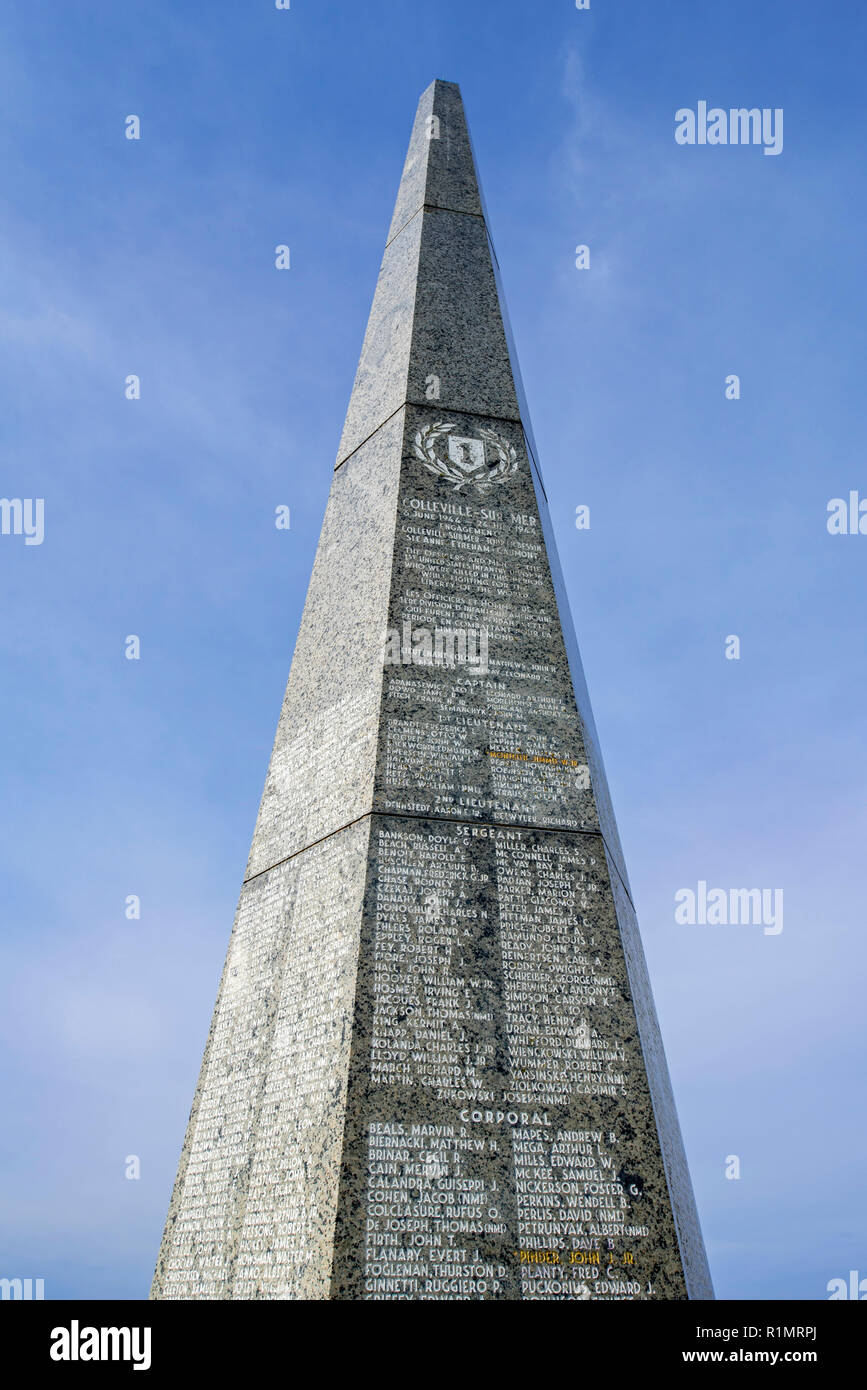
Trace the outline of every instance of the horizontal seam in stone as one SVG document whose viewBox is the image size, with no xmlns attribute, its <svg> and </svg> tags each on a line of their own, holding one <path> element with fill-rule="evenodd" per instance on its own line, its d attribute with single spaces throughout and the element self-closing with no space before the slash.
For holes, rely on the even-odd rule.
<svg viewBox="0 0 867 1390">
<path fill-rule="evenodd" d="M 335 472 L 342 466 L 351 459 L 351 457 L 381 430 L 397 414 L 404 408 L 407 402 L 405 401 L 397 407 L 386 417 L 357 445 L 335 464 L 333 472 Z"/>
<path fill-rule="evenodd" d="M 349 821 L 302 847 L 266 868 L 243 879 L 242 888 L 254 880 L 286 864 L 294 858 L 364 820 L 376 815 L 394 818 L 433 821 L 457 824 L 480 825 L 503 829 L 527 830 L 542 833 L 551 833 L 598 836 L 608 849 L 607 842 L 601 830 L 584 829 L 574 830 L 567 827 L 545 826 L 527 822 L 508 823 L 485 820 L 470 820 L 457 816 L 445 816 L 434 813 L 423 814 L 388 810 L 372 809 Z M 618 870 L 618 877 L 623 879 Z"/>
<path fill-rule="evenodd" d="M 536 472 L 544 493 L 544 487 L 538 465 L 533 454 L 521 416 L 507 416 L 484 411 L 470 410 L 454 407 L 446 407 L 438 413 L 462 414 L 469 417 L 477 417 L 520 426 L 525 439 L 528 457 Z M 396 415 L 401 410 L 409 406 L 416 408 L 435 410 L 439 408 L 427 400 L 423 402 L 407 397 L 363 440 L 334 466 L 334 473 L 340 468 Z"/>
<path fill-rule="evenodd" d="M 429 210 L 443 211 L 471 217 L 481 221 L 490 240 L 487 224 L 483 213 L 473 213 L 463 209 L 458 209 L 430 203 L 425 201 L 417 207 L 416 211 L 408 218 L 386 243 L 385 251 L 410 223 L 422 212 Z"/>
<path fill-rule="evenodd" d="M 299 855 L 320 844 L 374 814 L 374 812 L 368 811 L 338 827 L 290 854 L 266 868 L 244 879 L 242 883 L 242 888 L 257 878 L 269 873 L 287 863 Z"/>
</svg>

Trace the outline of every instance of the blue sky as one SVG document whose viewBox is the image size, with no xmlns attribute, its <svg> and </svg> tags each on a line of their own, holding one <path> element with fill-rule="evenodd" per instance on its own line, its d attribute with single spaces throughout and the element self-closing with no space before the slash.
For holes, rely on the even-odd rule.
<svg viewBox="0 0 867 1390">
<path fill-rule="evenodd" d="M 867 11 L 843 2 L 593 0 L 589 13 L 564 0 L 441 0 L 432 6 L 387 0 L 184 5 L 155 0 L 143 5 L 1 7 L 2 495 L 45 499 L 45 542 L 0 535 L 3 757 L 0 1206 L 0 1276 L 45 1278 L 47 1297 L 144 1297 L 148 1289 L 237 898 L 342 426 L 417 98 L 434 76 L 461 84 L 632 884 L 718 1297 L 824 1298 L 828 1280 L 867 1269 L 863 1039 L 867 536 L 829 536 L 826 503 L 866 484 L 863 374 L 865 359 L 863 58 Z M 785 930 L 677 925 L 673 895 L 698 883 L 784 889 Z M 698 104 L 784 108 L 784 149 L 678 146 L 673 113 Z M 276 244 L 291 245 L 292 270 L 274 270 Z M 124 638 L 141 636 L 141 661 L 124 660 Z M 591 246 L 591 269 L 574 269 L 575 244 Z M 141 1156 L 141 1180 L 124 1179 L 125 1155 Z M 142 400 L 124 399 L 127 374 L 141 376 Z M 273 528 L 276 505 L 291 506 L 291 530 Z M 141 921 L 124 919 L 129 893 L 141 895 Z M 740 375 L 741 400 L 724 399 L 727 374 Z M 727 635 L 741 636 L 741 660 L 724 659 Z M 141 117 L 141 140 L 123 138 L 128 114 Z M 573 526 L 576 505 L 590 505 L 590 530 Z M 723 1176 L 729 1154 L 740 1156 L 740 1180 Z"/>
</svg>

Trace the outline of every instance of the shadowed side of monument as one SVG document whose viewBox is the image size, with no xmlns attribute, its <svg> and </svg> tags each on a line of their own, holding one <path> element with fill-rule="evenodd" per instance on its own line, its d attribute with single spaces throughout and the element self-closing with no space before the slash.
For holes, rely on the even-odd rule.
<svg viewBox="0 0 867 1390">
<path fill-rule="evenodd" d="M 635 917 L 502 305 L 460 91 L 438 80 L 421 97 L 370 314 L 230 945 L 157 1267 L 154 1298 L 575 1299 L 713 1297 Z"/>
</svg>

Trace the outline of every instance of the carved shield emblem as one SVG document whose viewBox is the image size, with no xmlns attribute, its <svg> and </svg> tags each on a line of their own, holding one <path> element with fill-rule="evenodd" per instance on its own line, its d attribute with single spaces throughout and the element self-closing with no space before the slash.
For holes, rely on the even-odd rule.
<svg viewBox="0 0 867 1390">
<path fill-rule="evenodd" d="M 484 443 L 481 439 L 451 435 L 447 439 L 448 449 L 448 458 L 467 474 L 471 473 L 485 466 L 486 460 Z"/>
<path fill-rule="evenodd" d="M 481 495 L 485 495 L 517 469 L 517 454 L 515 448 L 493 430 L 481 428 L 477 437 L 453 434 L 458 425 L 443 421 L 423 427 L 415 436 L 414 453 L 429 471 L 452 484 L 452 491 L 460 491 L 469 486 Z"/>
</svg>

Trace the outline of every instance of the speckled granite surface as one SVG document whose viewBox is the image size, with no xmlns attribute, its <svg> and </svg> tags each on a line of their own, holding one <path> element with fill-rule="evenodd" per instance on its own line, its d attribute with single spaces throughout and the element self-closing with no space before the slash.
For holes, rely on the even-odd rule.
<svg viewBox="0 0 867 1390">
<path fill-rule="evenodd" d="M 158 1261 L 154 1298 L 590 1300 L 713 1297 L 644 958 L 517 371 L 503 316 L 460 94 L 454 84 L 434 82 L 420 101 L 350 404 L 222 981 Z"/>
</svg>

